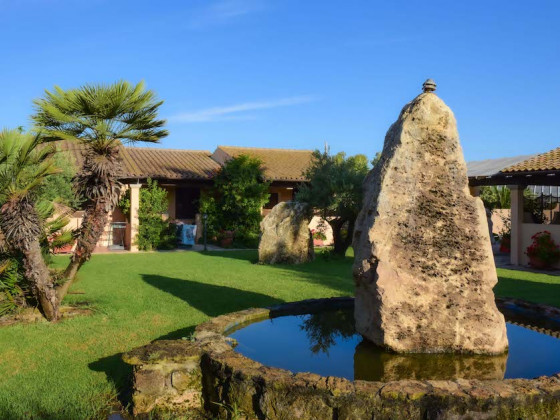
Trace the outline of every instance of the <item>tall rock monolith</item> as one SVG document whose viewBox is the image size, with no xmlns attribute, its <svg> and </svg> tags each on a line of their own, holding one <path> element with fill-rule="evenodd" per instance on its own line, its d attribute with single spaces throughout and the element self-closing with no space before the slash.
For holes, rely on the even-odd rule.
<svg viewBox="0 0 560 420">
<path fill-rule="evenodd" d="M 356 287 L 355 314 L 357 332 L 376 344 L 397 352 L 437 353 L 444 352 L 498 354 L 507 350 L 508 343 L 504 318 L 496 306 L 492 289 L 497 282 L 497 278 L 483 202 L 469 193 L 466 168 L 453 113 L 435 93 L 435 82 L 427 80 L 422 93 L 404 107 L 398 119 L 387 131 L 381 159 L 366 178 L 364 204 L 357 220 L 354 235 L 355 262 L 353 270 Z"/>
</svg>

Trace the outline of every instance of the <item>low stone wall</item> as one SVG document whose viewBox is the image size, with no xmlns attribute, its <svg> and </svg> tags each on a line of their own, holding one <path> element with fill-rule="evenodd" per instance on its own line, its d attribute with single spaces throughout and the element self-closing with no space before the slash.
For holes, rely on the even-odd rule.
<svg viewBox="0 0 560 420">
<path fill-rule="evenodd" d="M 245 419 L 295 420 L 430 419 L 544 419 L 560 418 L 560 375 L 535 379 L 427 381 L 405 380 L 384 383 L 378 382 L 355 381 L 306 373 L 294 374 L 288 371 L 265 366 L 234 351 L 229 338 L 224 336 L 233 330 L 260 319 L 291 314 L 301 314 L 353 305 L 352 298 L 335 298 L 290 303 L 267 309 L 250 309 L 214 318 L 197 327 L 193 340 L 157 341 L 126 354 L 123 359 L 134 367 L 134 412 L 138 415 L 153 412 L 154 409 L 194 415 L 209 415 L 228 418 L 233 410 L 238 410 Z M 520 305 L 514 300 L 502 300 L 497 303 L 521 317 L 524 312 L 536 314 L 546 309 L 542 306 Z M 555 328 L 560 311 L 546 307 L 551 321 L 546 326 Z"/>
</svg>

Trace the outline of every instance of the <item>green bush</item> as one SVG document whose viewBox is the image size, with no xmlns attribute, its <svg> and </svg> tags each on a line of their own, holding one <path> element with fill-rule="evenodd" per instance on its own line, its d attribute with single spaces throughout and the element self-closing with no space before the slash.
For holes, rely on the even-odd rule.
<svg viewBox="0 0 560 420">
<path fill-rule="evenodd" d="M 9 313 L 15 312 L 19 307 L 23 306 L 25 299 L 25 294 L 21 286 L 23 282 L 23 277 L 21 268 L 18 259 L 10 256 L 5 255 L 0 257 L 0 317 Z"/>
<path fill-rule="evenodd" d="M 200 203 L 200 213 L 207 214 L 206 222 L 208 239 L 219 238 L 226 231 L 234 231 L 234 246 L 254 248 L 258 246 L 260 231 L 260 223 L 262 219 L 261 209 L 269 201 L 269 183 L 264 181 L 261 161 L 246 155 L 240 155 L 226 163 L 214 179 L 214 185 L 212 189 L 201 196 Z"/>
<path fill-rule="evenodd" d="M 137 244 L 140 250 L 165 249 L 171 249 L 176 248 L 176 225 L 162 219 L 162 214 L 166 212 L 168 207 L 167 194 L 166 190 L 158 186 L 157 182 L 148 178 L 147 187 L 140 190 L 139 221 L 139 230 L 137 238 Z"/>
</svg>

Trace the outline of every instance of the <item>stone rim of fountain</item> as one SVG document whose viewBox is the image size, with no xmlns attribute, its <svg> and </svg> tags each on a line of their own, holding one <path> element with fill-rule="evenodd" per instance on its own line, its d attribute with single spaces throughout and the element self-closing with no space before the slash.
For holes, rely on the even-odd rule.
<svg viewBox="0 0 560 420">
<path fill-rule="evenodd" d="M 353 305 L 354 297 L 339 297 L 292 302 L 266 308 L 252 308 L 215 317 L 197 326 L 192 340 L 162 340 L 134 350 L 122 356 L 126 362 L 135 366 L 135 394 L 133 398 L 136 413 L 147 412 L 159 404 L 184 409 L 204 409 L 216 413 L 223 409 L 222 405 L 235 405 L 246 410 L 253 410 L 251 418 L 281 419 L 270 414 L 283 412 L 298 413 L 312 412 L 312 416 L 292 417 L 305 419 L 320 418 L 352 419 L 377 417 L 395 410 L 404 410 L 411 415 L 403 418 L 449 418 L 436 416 L 436 412 L 457 415 L 474 415 L 491 412 L 508 419 L 521 414 L 560 415 L 560 374 L 529 379 L 480 380 L 474 379 L 438 380 L 402 380 L 387 382 L 362 381 L 308 373 L 294 373 L 284 369 L 266 366 L 235 351 L 234 340 L 226 336 L 234 330 L 257 321 L 283 316 L 305 314 L 328 309 L 341 309 Z M 496 299 L 500 309 L 509 307 L 526 314 L 537 314 L 560 323 L 560 309 L 515 299 Z M 153 374 L 155 367 L 163 361 L 167 364 L 159 381 L 167 390 L 162 394 L 149 389 L 146 394 L 145 374 Z M 194 384 L 192 377 L 186 382 L 180 380 L 185 364 L 191 369 L 196 365 L 201 365 L 194 378 L 203 385 Z M 533 329 L 559 337 L 560 330 L 548 330 L 538 327 Z M 197 398 L 205 403 L 193 403 Z"/>
</svg>

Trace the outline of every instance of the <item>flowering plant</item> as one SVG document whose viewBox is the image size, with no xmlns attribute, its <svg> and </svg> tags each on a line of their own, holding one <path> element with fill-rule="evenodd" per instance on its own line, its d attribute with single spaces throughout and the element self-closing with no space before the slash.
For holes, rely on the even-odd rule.
<svg viewBox="0 0 560 420">
<path fill-rule="evenodd" d="M 527 248 L 526 253 L 531 259 L 539 259 L 545 266 L 549 266 L 559 261 L 560 259 L 560 249 L 557 244 L 553 240 L 549 231 L 543 231 L 537 233 L 531 237 L 533 243 Z"/>
<path fill-rule="evenodd" d="M 320 230 L 312 229 L 311 231 L 313 239 L 319 240 L 323 240 L 323 241 L 327 239 L 326 235 L 321 231 Z"/>
</svg>

